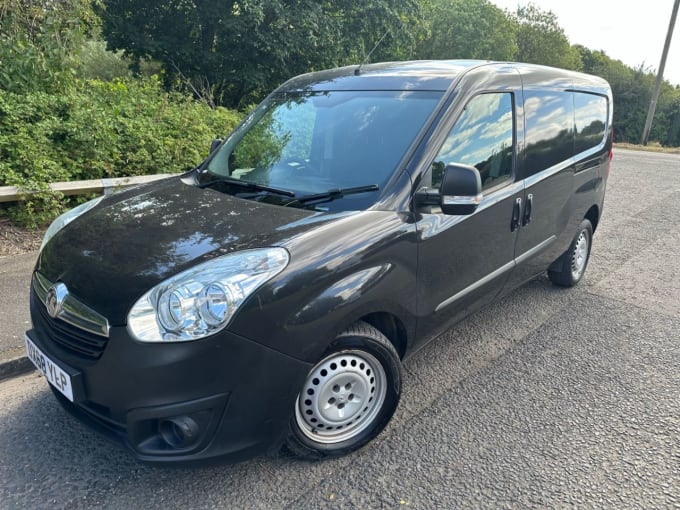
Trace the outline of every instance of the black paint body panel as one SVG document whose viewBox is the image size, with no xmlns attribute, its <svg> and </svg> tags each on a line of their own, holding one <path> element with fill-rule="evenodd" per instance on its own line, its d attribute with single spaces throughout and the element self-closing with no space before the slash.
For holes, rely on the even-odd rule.
<svg viewBox="0 0 680 510">
<path fill-rule="evenodd" d="M 195 173 L 127 190 L 111 196 L 61 230 L 42 250 L 35 269 L 52 282 L 64 282 L 75 297 L 108 319 L 112 330 L 101 359 L 86 361 L 52 343 L 36 309 L 42 305 L 32 293 L 33 340 L 48 356 L 58 361 L 77 383 L 77 403 L 62 403 L 92 425 L 121 440 L 140 459 L 160 462 L 226 456 L 235 459 L 278 449 L 286 432 L 299 388 L 312 367 L 339 333 L 358 320 L 367 320 L 378 327 L 393 323 L 389 332 L 400 353 L 407 356 L 456 321 L 547 269 L 566 250 L 581 220 L 588 215 L 601 216 L 611 148 L 612 93 L 604 80 L 572 72 L 521 64 L 455 61 L 370 64 L 355 75 L 356 66 L 293 78 L 274 93 L 310 90 L 438 90 L 446 92 L 397 170 L 367 210 L 330 213 L 267 204 L 197 187 Z M 126 327 L 127 315 L 136 300 L 156 284 L 196 264 L 242 249 L 282 246 L 290 255 L 290 264 L 247 299 L 224 331 L 193 342 L 146 344 L 132 339 Z M 435 208 L 416 208 L 413 197 L 426 178 L 437 151 L 468 101 L 478 94 L 498 91 L 511 92 L 514 100 L 513 180 L 486 192 L 476 212 L 468 216 L 446 216 Z M 608 98 L 607 133 L 600 145 L 549 169 L 533 172 L 526 164 L 525 116 L 528 108 L 523 90 L 583 91 Z M 181 412 L 196 413 L 208 432 L 190 450 L 164 451 L 156 445 L 152 429 L 160 418 Z M 511 217 L 516 203 L 526 204 L 530 193 L 533 205 L 531 222 L 511 231 Z"/>
</svg>

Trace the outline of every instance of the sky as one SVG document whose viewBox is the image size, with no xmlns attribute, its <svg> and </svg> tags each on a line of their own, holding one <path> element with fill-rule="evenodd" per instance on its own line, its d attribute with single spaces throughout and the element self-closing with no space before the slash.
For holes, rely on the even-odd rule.
<svg viewBox="0 0 680 510">
<path fill-rule="evenodd" d="M 602 0 L 534 0 L 534 4 L 543 10 L 550 10 L 556 14 L 560 25 L 572 44 L 580 44 L 594 50 L 602 50 L 609 56 L 633 67 L 643 64 L 656 72 L 659 66 L 674 0 L 646 0 L 640 1 Z M 675 85 L 680 85 L 680 14 L 678 14 L 664 73 L 664 78 Z M 500 7 L 514 12 L 518 5 L 527 5 L 528 0 L 490 0 Z"/>
</svg>

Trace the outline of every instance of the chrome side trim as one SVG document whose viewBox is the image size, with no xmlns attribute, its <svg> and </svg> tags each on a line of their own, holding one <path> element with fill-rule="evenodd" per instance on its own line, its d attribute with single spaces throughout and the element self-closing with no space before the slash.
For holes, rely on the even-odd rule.
<svg viewBox="0 0 680 510">
<path fill-rule="evenodd" d="M 508 271 L 514 268 L 516 264 L 515 260 L 512 260 L 494 271 L 455 294 L 439 304 L 435 309 L 435 313 L 449 305 L 496 278 Z"/>
<path fill-rule="evenodd" d="M 449 305 L 462 298 L 468 294 L 512 269 L 535 255 L 545 249 L 558 238 L 553 235 L 513 260 L 509 262 L 477 281 L 442 302 L 435 308 L 435 313 Z"/>
<path fill-rule="evenodd" d="M 488 192 L 484 195 L 477 211 L 480 211 L 492 206 L 518 193 L 524 189 L 524 180 L 512 183 Z"/>
<path fill-rule="evenodd" d="M 587 169 L 579 169 L 578 165 L 588 158 L 593 157 L 599 158 L 601 155 L 599 154 L 605 146 L 606 142 L 606 133 L 604 139 L 596 146 L 586 150 L 548 168 L 529 176 L 524 179 L 527 188 L 560 172 L 574 165 L 574 172 L 578 173 Z M 593 165 L 593 167 L 600 164 L 598 161 L 597 165 Z"/>
<path fill-rule="evenodd" d="M 551 177 L 556 174 L 561 172 L 575 165 L 576 161 L 576 157 L 572 157 L 549 168 L 532 175 L 524 179 L 525 187 L 528 188 L 542 181 Z"/>
<path fill-rule="evenodd" d="M 110 327 L 107 319 L 97 312 L 87 306 L 67 292 L 55 317 L 83 330 L 104 337 L 109 337 Z M 54 284 L 38 272 L 35 271 L 33 279 L 33 288 L 38 298 L 44 306 L 46 306 L 48 291 Z"/>
<path fill-rule="evenodd" d="M 517 265 L 522 263 L 535 255 L 547 247 L 554 242 L 557 238 L 554 234 L 539 244 L 530 249 L 514 259 Z"/>
</svg>

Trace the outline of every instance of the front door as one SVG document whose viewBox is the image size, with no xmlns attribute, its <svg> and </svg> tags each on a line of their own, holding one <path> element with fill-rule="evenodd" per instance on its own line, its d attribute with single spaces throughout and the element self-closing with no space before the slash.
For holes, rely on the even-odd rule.
<svg viewBox="0 0 680 510">
<path fill-rule="evenodd" d="M 423 178 L 422 185 L 439 188 L 444 167 L 450 163 L 462 163 L 475 166 L 480 172 L 484 195 L 481 204 L 473 214 L 465 216 L 444 215 L 438 207 L 421 211 L 418 223 L 419 243 L 418 276 L 418 336 L 422 338 L 430 336 L 462 316 L 470 313 L 494 298 L 514 267 L 514 253 L 518 224 L 512 224 L 513 214 L 518 217 L 524 193 L 523 184 L 514 182 L 515 140 L 515 90 L 483 92 L 469 99 L 445 139 Z"/>
</svg>

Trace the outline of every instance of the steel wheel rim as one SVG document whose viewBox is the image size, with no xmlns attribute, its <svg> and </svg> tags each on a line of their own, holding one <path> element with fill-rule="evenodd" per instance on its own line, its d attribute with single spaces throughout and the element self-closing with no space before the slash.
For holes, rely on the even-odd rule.
<svg viewBox="0 0 680 510">
<path fill-rule="evenodd" d="M 573 279 L 578 280 L 584 271 L 588 256 L 588 236 L 585 230 L 580 233 L 580 234 L 576 241 L 571 261 L 571 270 Z"/>
<path fill-rule="evenodd" d="M 315 442 L 326 444 L 334 444 L 354 438 L 372 424 L 382 408 L 386 394 L 386 376 L 384 368 L 376 358 L 367 352 L 358 350 L 346 350 L 331 355 L 319 362 L 311 371 L 297 400 L 295 408 L 297 424 L 304 435 Z"/>
</svg>

